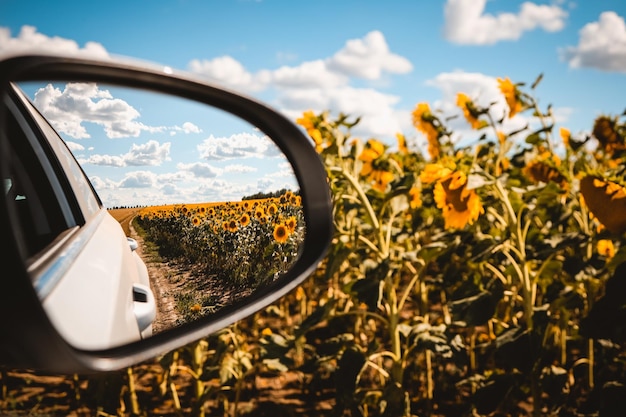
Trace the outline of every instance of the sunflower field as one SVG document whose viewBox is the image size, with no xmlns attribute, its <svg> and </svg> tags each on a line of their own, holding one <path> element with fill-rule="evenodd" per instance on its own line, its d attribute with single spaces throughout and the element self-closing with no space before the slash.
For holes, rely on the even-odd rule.
<svg viewBox="0 0 626 417">
<path fill-rule="evenodd" d="M 98 408 L 110 413 L 138 415 L 270 415 L 367 416 L 616 416 L 626 392 L 626 171 L 626 126 L 621 115 L 597 115 L 588 133 L 574 134 L 558 124 L 550 106 L 542 109 L 535 95 L 541 76 L 531 86 L 502 78 L 497 81 L 507 107 L 502 114 L 477 104 L 479 98 L 458 92 L 456 114 L 445 114 L 421 102 L 412 111 L 413 137 L 425 138 L 424 152 L 399 132 L 393 145 L 374 138 L 360 139 L 351 134 L 360 119 L 341 114 L 305 112 L 296 122 L 308 133 L 325 167 L 332 195 L 335 232 L 328 255 L 302 286 L 270 307 L 203 340 L 121 373 L 117 401 L 112 408 Z M 296 246 L 304 231 L 299 206 L 279 202 L 257 201 L 217 206 L 187 206 L 141 214 L 138 223 L 163 252 L 200 264 L 207 273 L 231 274 L 230 280 L 269 280 L 297 256 Z M 452 117 L 459 117 L 476 136 L 469 146 L 458 146 L 449 125 Z M 523 129 L 507 130 L 507 120 L 519 114 L 529 121 Z M 260 256 L 275 260 L 265 266 L 247 262 Z M 209 236 L 215 247 L 197 239 Z M 271 203 L 280 209 L 270 214 Z"/>
<path fill-rule="evenodd" d="M 446 126 L 450 116 L 431 109 L 428 103 L 418 103 L 412 113 L 414 128 L 428 140 L 426 153 L 408 147 L 404 134 L 397 134 L 397 145 L 392 147 L 376 139 L 360 140 L 349 133 L 360 120 L 307 112 L 297 121 L 309 134 L 327 170 L 334 201 L 335 238 L 316 282 L 306 287 L 324 319 L 314 326 L 305 318 L 307 343 L 316 343 L 313 358 L 334 371 L 337 411 L 349 415 L 409 416 L 418 415 L 610 415 L 626 392 L 625 356 L 626 256 L 623 234 L 626 230 L 625 143 L 626 128 L 620 116 L 597 116 L 589 134 L 572 135 L 565 126 L 557 130 L 552 108 L 541 109 L 534 93 L 541 76 L 530 86 L 501 77 L 497 83 L 509 109 L 497 117 L 490 107 L 482 107 L 461 91 L 457 95 L 458 112 L 477 136 L 472 145 L 463 148 L 452 143 L 453 132 Z M 502 125 L 517 114 L 523 114 L 531 121 L 522 129 L 508 132 Z M 320 353 L 321 346 L 333 341 L 333 352 Z"/>
<path fill-rule="evenodd" d="M 232 287 L 238 288 L 242 296 L 250 293 L 260 286 L 270 283 L 290 266 L 298 258 L 300 246 L 305 236 L 305 229 L 300 196 L 291 191 L 287 191 L 278 197 L 235 202 L 157 206 L 146 207 L 138 212 L 134 225 L 141 230 L 145 240 L 157 247 L 160 257 L 188 267 L 194 274 L 202 277 L 215 276 Z M 185 292 L 202 294 L 204 288 L 190 288 Z M 216 309 L 199 303 L 206 313 L 212 313 Z"/>
</svg>

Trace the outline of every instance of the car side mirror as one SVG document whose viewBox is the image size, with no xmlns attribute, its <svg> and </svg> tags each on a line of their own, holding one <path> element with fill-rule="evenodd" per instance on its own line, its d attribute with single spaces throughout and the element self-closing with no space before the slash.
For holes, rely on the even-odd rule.
<svg viewBox="0 0 626 417">
<path fill-rule="evenodd" d="M 0 333 L 0 364 L 61 372 L 109 371 L 137 363 L 198 340 L 269 305 L 304 281 L 324 255 L 332 235 L 331 201 L 324 168 L 309 139 L 295 124 L 263 103 L 165 68 L 119 62 L 39 55 L 14 57 L 0 61 L 0 170 L 5 186 L 5 197 L 0 204 L 0 232 L 6 249 L 0 256 L 6 278 L 0 281 Z M 165 327 L 155 326 L 161 294 L 155 293 L 146 262 L 147 244 L 168 262 L 184 263 L 195 277 L 183 291 L 189 302 L 178 307 L 178 318 Z M 223 146 L 237 142 L 242 156 L 251 156 L 250 147 L 262 147 L 269 153 L 255 155 L 255 164 L 244 166 L 239 159 L 231 161 L 231 168 L 213 166 L 219 172 L 251 171 L 252 176 L 239 175 L 237 186 L 229 187 L 225 181 L 204 182 L 201 178 L 212 166 L 204 162 L 169 161 L 173 154 L 225 155 Z M 144 158 L 143 162 L 131 158 L 106 160 L 101 152 L 83 147 L 75 137 L 82 135 L 97 143 L 91 130 L 94 126 L 115 142 L 125 134 L 136 139 L 145 131 L 149 138 L 125 146 Z M 104 106 L 135 110 L 134 124 L 122 125 L 127 119 L 103 116 L 104 109 L 87 106 L 79 113 L 79 95 L 94 87 Z M 208 297 L 209 277 L 253 283 L 242 286 L 235 297 L 219 305 Z M 289 177 L 278 182 L 261 182 L 262 171 L 286 166 Z M 178 134 L 184 127 L 195 132 L 198 142 L 170 140 L 166 148 L 164 136 Z M 152 108 L 161 112 L 152 125 L 137 119 L 137 114 Z M 162 154 L 158 164 L 145 160 L 150 148 Z M 142 231 L 133 236 L 121 226 L 125 221 Z M 178 123 L 164 120 L 178 112 L 186 116 Z M 144 163 L 142 169 L 118 171 L 112 169 Z M 140 185 L 140 178 L 153 179 Z M 159 172 L 147 169 L 158 166 Z"/>
</svg>

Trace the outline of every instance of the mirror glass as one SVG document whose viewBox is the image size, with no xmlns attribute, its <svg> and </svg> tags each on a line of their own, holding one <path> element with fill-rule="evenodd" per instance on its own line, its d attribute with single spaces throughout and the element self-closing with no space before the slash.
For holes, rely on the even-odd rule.
<svg viewBox="0 0 626 417">
<path fill-rule="evenodd" d="M 63 336 L 76 347 L 86 349 L 104 349 L 156 334 L 215 312 L 228 305 L 239 303 L 283 274 L 298 258 L 305 231 L 299 188 L 290 163 L 270 138 L 254 126 L 230 114 L 207 105 L 157 93 L 94 83 L 28 82 L 18 86 L 54 128 L 74 156 L 108 212 L 118 221 L 125 235 L 123 243 L 116 234 L 105 230 L 106 221 L 100 220 L 90 232 L 93 236 L 67 262 L 72 265 L 52 283 L 37 279 L 34 284 L 50 317 Z M 143 278 L 142 266 L 134 257 L 141 259 L 146 266 L 148 279 Z M 80 170 L 69 175 L 79 182 Z M 79 201 L 90 190 L 78 193 Z M 130 247 L 131 251 L 118 249 L 123 245 Z"/>
</svg>

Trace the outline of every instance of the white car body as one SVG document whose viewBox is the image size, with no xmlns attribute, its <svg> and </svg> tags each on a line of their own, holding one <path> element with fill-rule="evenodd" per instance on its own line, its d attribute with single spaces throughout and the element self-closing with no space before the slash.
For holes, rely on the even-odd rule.
<svg viewBox="0 0 626 417">
<path fill-rule="evenodd" d="M 150 287 L 147 269 L 140 257 L 132 250 L 118 222 L 104 210 L 94 221 L 98 222 L 95 230 L 69 268 L 43 301 L 43 305 L 55 327 L 68 342 L 78 348 L 90 350 L 122 345 L 151 335 L 152 323 L 156 315 L 155 304 Z M 147 301 L 136 301 L 138 291 L 146 296 Z"/>
<path fill-rule="evenodd" d="M 4 182 L 5 194 L 13 206 L 21 236 L 17 244 L 22 248 L 34 288 L 51 322 L 62 337 L 73 347 L 84 350 L 104 350 L 137 341 L 152 334 L 152 323 L 156 316 L 156 304 L 151 290 L 147 267 L 135 251 L 138 243 L 126 237 L 121 226 L 106 210 L 80 166 L 64 142 L 19 89 L 15 88 L 9 126 L 12 133 L 8 149 L 12 163 Z"/>
</svg>

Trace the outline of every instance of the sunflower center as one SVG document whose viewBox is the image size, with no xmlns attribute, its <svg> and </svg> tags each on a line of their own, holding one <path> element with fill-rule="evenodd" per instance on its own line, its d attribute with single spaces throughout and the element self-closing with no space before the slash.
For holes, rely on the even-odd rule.
<svg viewBox="0 0 626 417">
<path fill-rule="evenodd" d="M 455 211 L 460 212 L 465 212 L 468 208 L 467 203 L 469 196 L 463 196 L 464 186 L 459 187 L 455 189 L 450 189 L 450 183 L 452 182 L 452 178 L 448 178 L 441 183 L 445 191 L 446 197 L 446 203 L 454 207 Z"/>
</svg>

